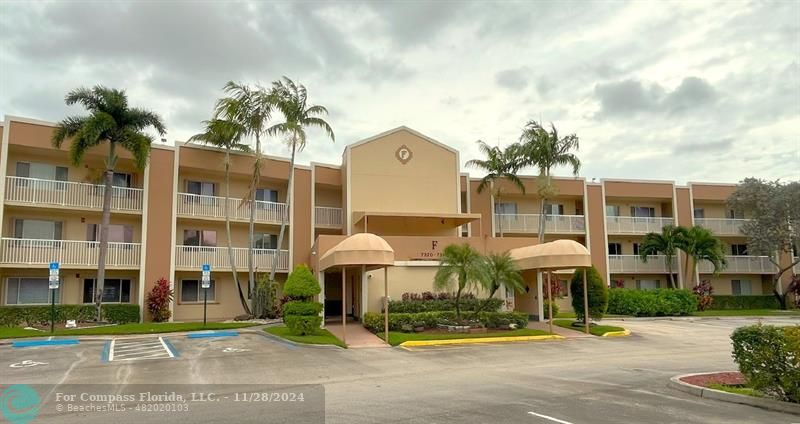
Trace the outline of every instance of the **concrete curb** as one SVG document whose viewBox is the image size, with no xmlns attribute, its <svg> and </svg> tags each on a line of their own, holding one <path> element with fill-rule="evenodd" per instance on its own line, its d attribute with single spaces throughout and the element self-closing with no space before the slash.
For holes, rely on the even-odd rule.
<svg viewBox="0 0 800 424">
<path fill-rule="evenodd" d="M 687 321 L 718 320 L 756 320 L 784 319 L 800 320 L 800 315 L 788 315 L 784 316 L 778 315 L 771 315 L 769 316 L 680 316 L 658 317 L 626 317 L 604 318 L 603 321 Z"/>
<path fill-rule="evenodd" d="M 517 336 L 495 337 L 475 338 L 453 339 L 431 340 L 425 340 L 407 341 L 399 344 L 399 346 L 404 347 L 433 346 L 438 345 L 480 344 L 479 343 L 513 342 L 537 341 L 552 340 L 558 340 L 565 339 L 565 337 L 557 335 L 542 335 L 538 336 Z"/>
<path fill-rule="evenodd" d="M 668 387 L 696 396 L 703 398 L 758 407 L 763 409 L 796 415 L 800 416 L 800 404 L 797 404 L 770 399 L 737 394 L 703 387 L 694 385 L 681 381 L 681 378 L 700 375 L 715 374 L 706 372 L 680 375 L 672 377 L 668 383 Z"/>
<path fill-rule="evenodd" d="M 607 332 L 601 335 L 601 337 L 624 337 L 629 336 L 631 335 L 631 331 L 627 329 L 626 329 L 622 331 L 615 331 Z"/>
<path fill-rule="evenodd" d="M 275 341 L 292 345 L 296 347 L 307 347 L 319 349 L 334 349 L 345 350 L 347 349 L 336 345 L 322 344 L 299 343 L 294 341 L 277 336 L 262 330 L 260 333 L 256 333 L 266 338 L 271 339 Z"/>
</svg>

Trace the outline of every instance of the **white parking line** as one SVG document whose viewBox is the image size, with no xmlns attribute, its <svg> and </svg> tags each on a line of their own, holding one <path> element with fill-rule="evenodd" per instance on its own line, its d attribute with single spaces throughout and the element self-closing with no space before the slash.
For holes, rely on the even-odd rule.
<svg viewBox="0 0 800 424">
<path fill-rule="evenodd" d="M 528 414 L 542 418 L 558 423 L 563 424 L 573 424 L 573 423 L 545 415 L 536 413 L 529 410 Z"/>
<path fill-rule="evenodd" d="M 110 346 L 108 360 L 109 362 L 116 361 L 128 361 L 148 359 L 167 359 L 174 358 L 174 354 L 161 336 L 157 338 L 127 340 L 120 340 L 112 339 Z"/>
</svg>

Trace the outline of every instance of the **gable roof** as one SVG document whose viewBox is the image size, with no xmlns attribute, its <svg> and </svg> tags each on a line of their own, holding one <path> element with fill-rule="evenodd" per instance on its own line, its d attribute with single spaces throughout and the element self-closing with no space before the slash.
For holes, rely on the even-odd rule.
<svg viewBox="0 0 800 424">
<path fill-rule="evenodd" d="M 359 141 L 350 144 L 345 147 L 345 155 L 353 148 L 375 141 L 384 137 L 395 133 L 404 131 L 440 147 L 457 155 L 460 153 L 455 149 L 406 126 L 400 126 L 395 128 Z"/>
</svg>

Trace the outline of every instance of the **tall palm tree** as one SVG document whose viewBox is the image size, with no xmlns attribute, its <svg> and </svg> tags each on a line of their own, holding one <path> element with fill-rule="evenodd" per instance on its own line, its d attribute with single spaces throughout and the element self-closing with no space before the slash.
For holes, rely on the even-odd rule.
<svg viewBox="0 0 800 424">
<path fill-rule="evenodd" d="M 457 321 L 461 319 L 460 301 L 463 291 L 468 288 L 476 288 L 480 286 L 481 278 L 481 267 L 482 257 L 479 252 L 466 243 L 461 245 L 455 244 L 448 245 L 443 251 L 440 261 L 440 265 L 434 278 L 434 287 L 439 290 L 451 288 L 455 278 L 456 288 L 455 304 Z"/>
<path fill-rule="evenodd" d="M 189 139 L 190 142 L 198 142 L 213 146 L 224 150 L 225 190 L 224 198 L 225 212 L 225 220 L 228 255 L 234 282 L 237 288 L 242 306 L 246 314 L 250 314 L 250 309 L 246 298 L 239 283 L 238 272 L 235 265 L 231 236 L 231 230 L 229 205 L 230 193 L 230 151 L 247 152 L 251 151 L 248 146 L 240 141 L 247 132 L 246 128 L 238 122 L 221 119 L 212 119 L 208 121 L 204 121 L 205 129 L 203 133 L 196 134 Z"/>
<path fill-rule="evenodd" d="M 101 321 L 101 306 L 104 287 L 105 269 L 108 250 L 108 229 L 110 221 L 114 171 L 118 158 L 116 152 L 117 146 L 132 153 L 136 167 L 141 170 L 147 166 L 153 137 L 143 131 L 152 127 L 162 137 L 167 131 L 160 116 L 153 112 L 141 108 L 129 107 L 127 96 L 124 91 L 98 85 L 91 88 L 78 88 L 68 93 L 65 98 L 65 103 L 70 106 L 79 103 L 91 114 L 87 116 L 73 116 L 65 118 L 58 124 L 52 137 L 52 144 L 59 149 L 67 138 L 71 140 L 69 155 L 71 162 L 76 166 L 81 163 L 84 155 L 91 148 L 104 144 L 108 144 L 108 153 L 105 161 L 103 207 L 100 230 L 98 265 L 95 294 L 95 301 L 97 308 L 97 320 Z"/>
<path fill-rule="evenodd" d="M 515 185 L 520 190 L 522 194 L 525 194 L 525 188 L 523 183 L 516 175 L 519 169 L 519 162 L 518 149 L 516 145 L 507 146 L 504 150 L 497 147 L 492 147 L 478 139 L 479 150 L 484 154 L 485 159 L 474 159 L 467 162 L 466 165 L 475 167 L 483 170 L 488 173 L 481 180 L 477 188 L 477 192 L 480 193 L 488 187 L 492 187 L 492 192 L 491 194 L 493 202 L 500 203 L 502 193 L 499 181 L 504 179 L 509 181 Z M 502 216 L 499 221 L 499 231 L 501 238 L 503 235 Z"/>
<path fill-rule="evenodd" d="M 661 234 L 652 232 L 645 235 L 639 247 L 639 255 L 642 261 L 646 263 L 650 256 L 659 255 L 663 255 L 666 268 L 668 269 L 669 283 L 671 288 L 676 288 L 672 267 L 677 250 L 681 248 L 686 230 L 685 228 L 680 226 L 667 225 L 662 228 Z"/>
<path fill-rule="evenodd" d="M 556 189 L 552 183 L 552 168 L 559 166 L 571 166 L 573 176 L 578 176 L 582 161 L 572 152 L 579 150 L 579 138 L 574 133 L 561 137 L 552 123 L 549 131 L 542 127 L 537 121 L 531 120 L 525 126 L 519 140 L 522 159 L 521 166 L 536 166 L 539 171 L 539 177 L 537 183 L 537 193 L 540 199 L 539 242 L 544 243 L 545 223 L 548 214 L 545 205 L 546 201 L 557 194 Z"/>
<path fill-rule="evenodd" d="M 294 167 L 296 152 L 301 151 L 305 148 L 307 140 L 306 128 L 313 127 L 321 129 L 335 142 L 335 136 L 331 127 L 322 117 L 328 115 L 328 111 L 323 105 L 309 105 L 306 87 L 284 76 L 281 80 L 273 82 L 271 96 L 277 109 L 282 113 L 284 121 L 276 124 L 268 129 L 269 134 L 283 136 L 285 142 L 291 151 L 288 181 L 288 189 L 286 199 L 286 214 L 282 217 L 280 230 L 277 242 L 277 248 L 280 249 L 284 237 L 287 217 L 291 212 L 292 197 L 294 180 Z M 273 260 L 269 281 L 274 281 L 278 260 Z"/>
<path fill-rule="evenodd" d="M 687 260 L 685 264 L 685 273 L 687 284 L 688 285 L 694 282 L 697 266 L 700 261 L 707 260 L 713 265 L 714 269 L 713 273 L 718 274 L 727 264 L 725 257 L 725 247 L 723 242 L 719 239 L 709 230 L 700 226 L 694 226 L 683 232 L 681 243 L 679 248 L 685 252 L 687 256 Z M 691 267 L 689 259 L 691 257 Z"/>
<path fill-rule="evenodd" d="M 488 293 L 488 297 L 490 300 L 501 286 L 516 292 L 524 292 L 524 282 L 519 269 L 508 251 L 502 253 L 492 253 L 485 257 L 480 266 L 480 281 L 481 285 Z"/>
<path fill-rule="evenodd" d="M 218 100 L 216 106 L 215 117 L 233 121 L 243 126 L 247 135 L 255 137 L 255 159 L 252 176 L 247 197 L 250 205 L 248 234 L 249 246 L 247 258 L 248 266 L 248 298 L 252 298 L 255 286 L 254 253 L 252 249 L 254 242 L 254 226 L 256 203 L 256 193 L 260 182 L 262 161 L 261 138 L 266 133 L 267 125 L 272 113 L 274 101 L 267 91 L 258 85 L 255 89 L 243 84 L 230 81 L 222 88 L 227 96 Z"/>
</svg>

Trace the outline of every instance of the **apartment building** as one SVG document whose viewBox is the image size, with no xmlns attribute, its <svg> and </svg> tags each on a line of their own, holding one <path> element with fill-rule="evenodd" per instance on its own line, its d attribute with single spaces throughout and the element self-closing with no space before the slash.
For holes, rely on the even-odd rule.
<svg viewBox="0 0 800 424">
<path fill-rule="evenodd" d="M 250 155 L 232 154 L 229 198 L 226 204 L 222 151 L 192 143 L 154 144 L 147 169 L 137 170 L 127 152 L 121 152 L 114 180 L 108 266 L 103 302 L 144 303 L 145 295 L 160 277 L 174 282 L 173 320 L 202 320 L 201 264 L 211 264 L 213 285 L 209 292 L 208 318 L 227 319 L 243 313 L 231 267 L 236 269 L 242 293 L 247 294 L 248 249 L 253 249 L 256 273 L 265 274 L 275 263 L 280 282 L 296 264 L 307 263 L 321 280 L 326 315 L 340 315 L 343 301 L 349 315 L 381 310 L 384 274 L 361 267 L 348 268 L 343 291 L 340 271 L 319 270 L 319 257 L 349 235 L 366 231 L 381 236 L 395 251 L 395 265 L 388 270 L 390 298 L 399 298 L 404 293 L 430 290 L 443 248 L 452 243 L 467 243 L 484 253 L 537 244 L 541 205 L 534 177 L 523 177 L 525 192 L 507 183 L 498 183 L 500 196 L 493 198 L 489 189 L 478 192 L 479 179 L 461 172 L 459 151 L 404 126 L 345 146 L 341 164 L 295 165 L 292 210 L 287 209 L 289 160 L 270 156 L 263 161 L 254 204 L 247 202 L 254 160 Z M 62 283 L 57 302 L 68 304 L 91 302 L 95 288 L 100 215 L 104 190 L 100 182 L 105 152 L 102 148 L 91 151 L 80 166 L 70 164 L 66 150 L 56 150 L 49 143 L 54 123 L 7 116 L 1 128 L 0 166 L 6 173 L 0 184 L 0 305 L 48 303 L 47 266 L 52 261 L 61 262 Z M 677 287 L 689 287 L 697 281 L 710 280 L 717 294 L 751 295 L 768 293 L 774 267 L 766 258 L 750 255 L 739 228 L 746 218 L 726 210 L 725 200 L 736 186 L 704 183 L 679 186 L 670 181 L 585 180 L 581 178 L 555 178 L 556 195 L 546 203 L 545 240 L 572 239 L 589 247 L 594 265 L 610 286 L 645 289 L 668 287 L 669 273 L 662 257 L 643 262 L 638 258 L 638 247 L 645 234 L 671 223 L 706 226 L 724 240 L 729 251 L 729 267 L 715 277 L 706 263 L 701 263 L 692 281 L 682 281 L 683 257 L 671 269 Z M 525 271 L 525 293 L 500 293 L 510 308 L 541 316 L 542 283 L 536 272 Z M 233 264 L 228 256 L 225 223 L 226 206 L 230 212 Z M 561 307 L 570 307 L 565 274 L 558 275 L 566 297 L 560 300 Z M 248 219 L 253 212 L 256 236 L 251 247 L 248 235 Z M 288 224 L 283 244 L 277 245 L 281 221 Z"/>
</svg>

